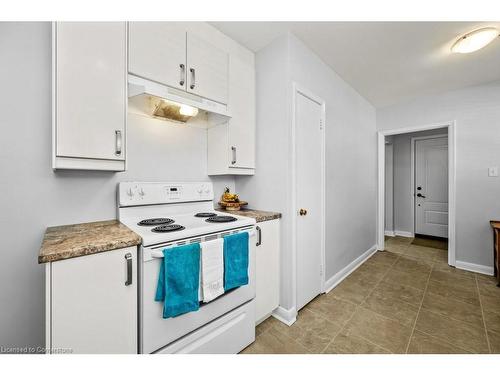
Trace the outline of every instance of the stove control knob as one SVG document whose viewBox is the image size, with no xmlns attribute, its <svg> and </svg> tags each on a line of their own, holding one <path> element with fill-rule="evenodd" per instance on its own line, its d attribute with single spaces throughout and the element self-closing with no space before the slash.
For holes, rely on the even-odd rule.
<svg viewBox="0 0 500 375">
<path fill-rule="evenodd" d="M 203 188 L 201 187 L 199 188 L 198 188 L 197 192 L 200 194 L 202 194 L 203 190 Z"/>
<path fill-rule="evenodd" d="M 134 196 L 134 192 L 133 192 L 132 188 L 130 188 L 127 190 L 127 194 L 129 197 L 133 197 Z"/>
<path fill-rule="evenodd" d="M 142 197 L 146 196 L 145 195 L 145 193 L 143 189 L 141 188 L 139 192 L 139 195 Z"/>
<path fill-rule="evenodd" d="M 206 194 L 209 194 L 210 193 L 210 189 L 208 188 L 206 188 L 205 191 Z"/>
</svg>

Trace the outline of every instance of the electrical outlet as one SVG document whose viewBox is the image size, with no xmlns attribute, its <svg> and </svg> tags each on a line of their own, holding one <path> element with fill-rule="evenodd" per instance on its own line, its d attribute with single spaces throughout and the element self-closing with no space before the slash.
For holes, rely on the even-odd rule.
<svg viewBox="0 0 500 375">
<path fill-rule="evenodd" d="M 499 176 L 498 171 L 498 167 L 494 166 L 496 167 L 489 167 L 488 170 L 488 176 L 491 177 L 497 177 Z"/>
</svg>

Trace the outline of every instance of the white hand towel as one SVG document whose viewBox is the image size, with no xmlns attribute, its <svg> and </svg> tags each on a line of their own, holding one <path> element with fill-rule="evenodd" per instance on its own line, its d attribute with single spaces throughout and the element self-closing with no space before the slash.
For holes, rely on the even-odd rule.
<svg viewBox="0 0 500 375">
<path fill-rule="evenodd" d="M 224 267 L 223 258 L 223 238 L 209 241 L 201 242 L 201 281 L 203 302 L 208 302 L 216 298 L 224 293 L 223 278 Z"/>
</svg>

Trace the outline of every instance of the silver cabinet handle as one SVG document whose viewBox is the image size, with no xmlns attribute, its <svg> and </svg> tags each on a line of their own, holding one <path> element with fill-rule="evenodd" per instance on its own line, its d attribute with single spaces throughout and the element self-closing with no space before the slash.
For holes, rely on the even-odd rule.
<svg viewBox="0 0 500 375">
<path fill-rule="evenodd" d="M 125 282 L 126 287 L 127 286 L 132 285 L 132 255 L 131 253 L 127 253 L 125 256 L 126 261 L 127 265 L 127 278 Z"/>
<path fill-rule="evenodd" d="M 257 234 L 258 234 L 256 246 L 260 246 L 262 243 L 262 237 L 261 228 L 258 226 L 256 226 Z"/>
<path fill-rule="evenodd" d="M 115 153 L 117 156 L 121 155 L 122 151 L 122 134 L 121 130 L 116 130 L 115 133 Z"/>
<path fill-rule="evenodd" d="M 191 82 L 190 89 L 194 89 L 195 87 L 196 82 L 195 81 L 196 78 L 195 73 L 196 75 L 195 70 L 194 68 L 190 68 L 191 76 Z"/>
<path fill-rule="evenodd" d="M 185 84 L 185 66 L 184 64 L 180 64 L 180 79 L 179 83 L 181 87 L 182 86 Z"/>
<path fill-rule="evenodd" d="M 232 159 L 231 163 L 232 165 L 236 164 L 237 159 L 236 156 L 236 147 L 234 146 L 231 147 L 232 153 Z"/>
</svg>

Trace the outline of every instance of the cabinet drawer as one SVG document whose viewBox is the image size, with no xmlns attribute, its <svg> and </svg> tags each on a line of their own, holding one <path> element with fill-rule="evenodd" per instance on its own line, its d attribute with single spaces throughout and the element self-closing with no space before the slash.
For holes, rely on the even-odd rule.
<svg viewBox="0 0 500 375">
<path fill-rule="evenodd" d="M 234 354 L 239 352 L 255 340 L 254 306 L 254 302 L 250 301 L 209 324 L 188 335 L 184 338 L 154 353 L 157 354 L 167 354 L 171 353 L 194 354 Z"/>
</svg>

